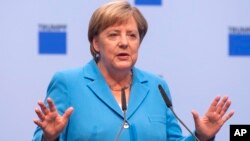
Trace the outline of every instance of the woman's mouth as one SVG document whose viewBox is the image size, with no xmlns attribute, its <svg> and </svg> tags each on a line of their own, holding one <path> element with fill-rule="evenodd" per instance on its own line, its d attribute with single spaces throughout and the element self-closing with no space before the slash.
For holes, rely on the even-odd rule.
<svg viewBox="0 0 250 141">
<path fill-rule="evenodd" d="M 119 53 L 118 55 L 117 53 L 117 57 L 121 60 L 127 60 L 129 58 L 129 54 L 127 53 Z"/>
</svg>

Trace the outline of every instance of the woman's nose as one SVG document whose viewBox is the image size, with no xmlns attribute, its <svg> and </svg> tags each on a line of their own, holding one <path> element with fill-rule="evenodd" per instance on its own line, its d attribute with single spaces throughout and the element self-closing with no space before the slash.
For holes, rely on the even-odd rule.
<svg viewBox="0 0 250 141">
<path fill-rule="evenodd" d="M 123 48 L 127 48 L 128 46 L 128 41 L 129 43 L 127 36 L 121 36 L 120 42 L 118 44 L 119 47 Z"/>
</svg>

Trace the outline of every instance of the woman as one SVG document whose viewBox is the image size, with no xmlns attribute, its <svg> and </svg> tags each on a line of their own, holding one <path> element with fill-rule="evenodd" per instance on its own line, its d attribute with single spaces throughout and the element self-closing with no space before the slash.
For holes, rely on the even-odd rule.
<svg viewBox="0 0 250 141">
<path fill-rule="evenodd" d="M 97 9 L 93 14 L 89 24 L 88 36 L 90 43 L 90 48 L 93 59 L 88 64 L 81 68 L 59 72 L 55 74 L 48 88 L 47 101 L 48 107 L 41 101 L 37 102 L 41 109 L 34 109 L 40 119 L 34 121 L 38 126 L 35 132 L 33 140 L 42 140 L 46 141 L 63 140 L 75 141 L 76 140 L 108 140 L 122 140 L 126 141 L 131 140 L 145 141 L 176 140 L 194 140 L 193 136 L 183 137 L 179 126 L 175 118 L 169 109 L 165 106 L 158 89 L 160 83 L 169 94 L 168 87 L 164 80 L 156 76 L 138 69 L 134 67 L 138 56 L 139 47 L 147 31 L 147 23 L 145 19 L 138 9 L 131 6 L 127 1 L 114 1 L 106 4 Z M 230 101 L 226 96 L 221 100 L 218 96 L 212 103 L 204 117 L 199 117 L 196 112 L 192 112 L 194 119 L 196 128 L 195 133 L 198 138 L 203 141 L 212 139 L 221 127 L 233 114 L 233 112 L 225 114 L 230 105 Z M 127 127 L 119 131 L 124 119 L 124 114 L 121 108 L 121 91 L 125 91 L 126 102 L 128 101 L 127 115 L 125 119 L 128 124 Z"/>
</svg>

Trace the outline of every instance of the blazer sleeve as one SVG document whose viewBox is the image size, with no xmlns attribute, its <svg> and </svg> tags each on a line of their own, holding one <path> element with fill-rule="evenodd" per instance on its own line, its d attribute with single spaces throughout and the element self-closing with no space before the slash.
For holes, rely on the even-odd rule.
<svg viewBox="0 0 250 141">
<path fill-rule="evenodd" d="M 46 97 L 44 101 L 45 104 L 48 105 L 47 101 L 45 100 L 49 97 L 53 100 L 59 114 L 62 115 L 69 106 L 70 104 L 67 85 L 67 82 L 63 73 L 59 72 L 53 76 L 51 81 L 49 84 Z M 32 141 L 42 141 L 42 137 L 43 133 L 42 129 L 39 127 L 37 127 L 34 133 Z M 67 125 L 59 137 L 59 140 L 62 141 L 66 140 L 67 135 L 66 134 L 67 129 Z"/>
</svg>

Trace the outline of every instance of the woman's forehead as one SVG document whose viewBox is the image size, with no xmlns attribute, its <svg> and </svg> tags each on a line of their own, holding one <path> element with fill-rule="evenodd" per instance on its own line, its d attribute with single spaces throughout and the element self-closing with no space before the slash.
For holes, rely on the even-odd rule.
<svg viewBox="0 0 250 141">
<path fill-rule="evenodd" d="M 103 30 L 108 29 L 106 28 L 114 27 L 123 26 L 129 24 L 131 24 L 132 26 L 133 22 L 137 29 L 137 24 L 134 18 L 134 17 L 131 16 L 125 19 L 121 19 L 120 20 L 118 19 L 113 21 L 115 22 L 110 22 L 109 24 L 105 24 L 107 25 L 102 27 L 104 27 Z"/>
</svg>

